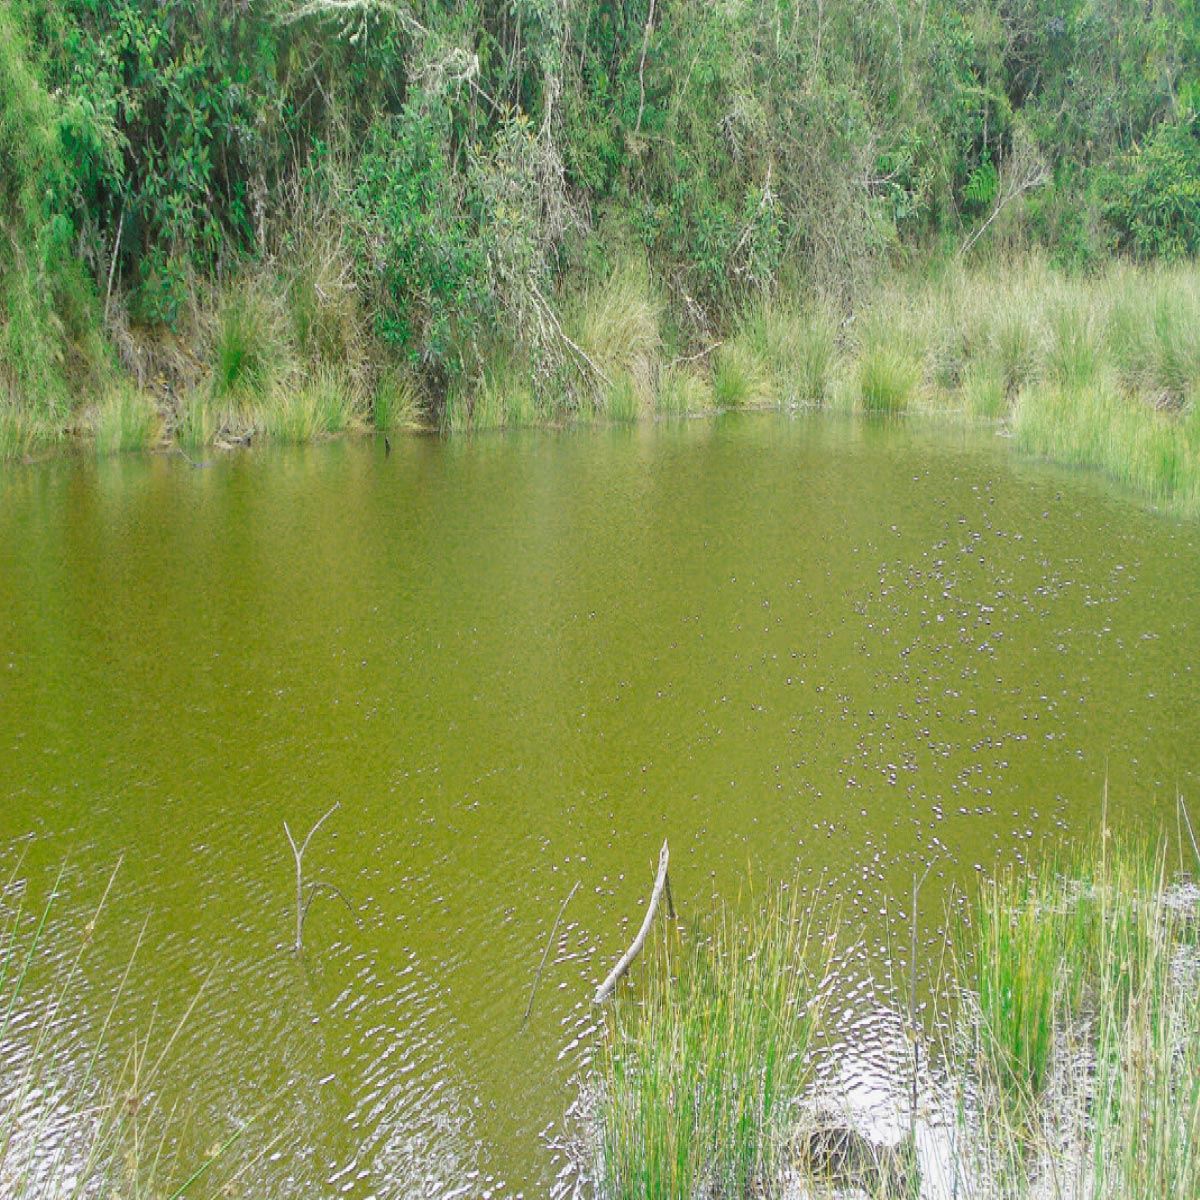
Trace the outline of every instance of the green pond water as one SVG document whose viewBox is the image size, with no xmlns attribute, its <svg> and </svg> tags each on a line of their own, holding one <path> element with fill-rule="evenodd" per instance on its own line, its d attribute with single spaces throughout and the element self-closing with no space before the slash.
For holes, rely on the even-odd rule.
<svg viewBox="0 0 1200 1200">
<path fill-rule="evenodd" d="M 159 1045 L 203 984 L 158 1090 L 175 1109 L 180 1169 L 253 1120 L 227 1158 L 247 1196 L 547 1195 L 574 1187 L 568 1114 L 593 1048 L 592 991 L 636 931 L 663 838 L 670 839 L 673 894 L 685 913 L 795 875 L 840 897 L 851 954 L 841 1028 L 853 1043 L 867 976 L 885 977 L 914 872 L 935 863 L 922 895 L 923 947 L 936 948 L 947 896 L 994 866 L 1095 831 L 1107 782 L 1111 822 L 1174 836 L 1177 790 L 1200 812 L 1199 530 L 1151 511 L 1087 476 L 1020 462 L 994 434 L 811 418 L 746 417 L 458 440 L 398 439 L 389 458 L 376 442 L 248 451 L 195 470 L 179 457 L 61 461 L 0 471 L 0 908 L 38 910 L 64 870 L 43 948 L 0 1046 L 2 1077 L 16 1078 L 39 1013 L 118 860 L 117 880 L 56 1035 L 45 1095 L 79 1078 L 121 975 L 142 938 L 104 1053 L 111 1064 L 138 1034 Z M 305 955 L 294 956 L 294 873 L 282 822 L 303 833 L 336 800 L 341 805 L 310 845 L 306 873 L 340 888 L 356 911 L 319 896 L 308 917 Z M 72 1120 L 60 1110 L 22 1117 L 26 1156 L 70 1154 Z M 558 906 L 577 880 L 527 1028 L 521 1018 Z"/>
</svg>

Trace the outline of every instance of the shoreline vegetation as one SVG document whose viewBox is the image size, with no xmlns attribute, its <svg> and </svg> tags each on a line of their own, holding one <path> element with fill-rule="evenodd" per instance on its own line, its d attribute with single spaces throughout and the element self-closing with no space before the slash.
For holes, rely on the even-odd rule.
<svg viewBox="0 0 1200 1200">
<path fill-rule="evenodd" d="M 1176 0 L 1119 0 L 1101 10 L 1086 0 L 902 0 L 883 11 L 875 0 L 590 3 L 586 0 L 262 0 L 232 7 L 220 0 L 0 0 L 0 461 L 23 460 L 65 445 L 109 453 L 171 446 L 190 450 L 418 427 L 444 433 L 773 406 L 938 414 L 1000 422 L 1021 453 L 1096 468 L 1166 508 L 1199 511 L 1200 14 Z"/>
<path fill-rule="evenodd" d="M 171 339 L 130 351 L 159 370 L 155 387 L 118 374 L 64 425 L 0 406 L 0 459 L 34 457 L 59 444 L 109 454 L 130 451 L 232 449 L 260 440 L 301 444 L 341 435 L 420 431 L 453 434 L 499 429 L 698 416 L 746 409 L 815 410 L 889 417 L 909 416 L 991 425 L 1012 438 L 1017 453 L 1068 466 L 1092 468 L 1163 508 L 1190 516 L 1200 511 L 1200 266 L 1140 268 L 1117 263 L 1091 279 L 1072 278 L 1036 257 L 994 272 L 951 264 L 936 277 L 899 275 L 877 285 L 858 308 L 827 299 L 776 297 L 747 310 L 729 333 L 696 354 L 668 357 L 663 307 L 644 261 L 631 261 L 568 305 L 564 335 L 578 351 L 573 380 L 540 383 L 528 365 L 499 350 L 474 377 L 455 381 L 438 412 L 410 373 L 375 360 L 361 312 L 294 312 L 301 300 L 260 280 L 248 279 L 194 317 L 197 344 Z M 324 334 L 337 348 L 328 360 L 304 354 L 305 340 L 294 332 L 307 321 L 334 326 Z"/>
<path fill-rule="evenodd" d="M 1002 869 L 948 905 L 945 940 L 902 969 L 928 972 L 932 1007 L 918 1016 L 914 993 L 894 1020 L 912 1077 L 894 1080 L 893 1121 L 862 1113 L 816 1066 L 822 1054 L 855 1055 L 855 1043 L 838 1024 L 839 946 L 847 944 L 835 896 L 786 885 L 679 922 L 661 920 L 638 966 L 602 1011 L 570 1141 L 576 1169 L 600 1200 L 700 1200 L 704 1197 L 865 1195 L 873 1200 L 907 1200 L 952 1194 L 974 1200 L 1133 1197 L 1200 1197 L 1200 893 L 1193 874 L 1169 868 L 1164 847 L 1113 838 L 1105 831 L 1088 843 L 1020 870 Z M 126 968 L 84 1065 L 64 1059 L 54 1032 L 81 996 L 87 953 L 113 879 L 75 947 L 62 947 L 48 930 L 49 904 L 40 914 L 24 911 L 18 862 L 5 893 L 18 899 L 0 910 L 0 1037 L 22 1028 L 34 1033 L 0 1113 L 0 1175 L 6 1195 L 83 1194 L 95 1185 L 142 1196 L 167 1185 L 174 1196 L 215 1175 L 239 1174 L 264 1154 L 252 1130 L 242 1129 L 192 1164 L 179 1155 L 173 1113 L 159 1106 L 162 1093 L 195 1063 L 166 1061 L 201 995 L 156 1050 L 138 1037 L 124 1056 L 107 1043 L 133 964 Z M 27 998 L 28 976 L 49 970 L 54 980 Z M 229 1151 L 247 1142 L 247 1161 Z"/>
</svg>

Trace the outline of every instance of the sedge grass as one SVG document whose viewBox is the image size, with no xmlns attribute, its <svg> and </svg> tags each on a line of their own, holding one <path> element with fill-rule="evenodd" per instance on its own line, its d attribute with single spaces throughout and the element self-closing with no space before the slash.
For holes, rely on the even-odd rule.
<svg viewBox="0 0 1200 1200">
<path fill-rule="evenodd" d="M 634 257 L 621 262 L 604 281 L 587 289 L 569 319 L 574 338 L 605 377 L 595 381 L 592 402 L 597 410 L 617 420 L 649 411 L 653 405 L 661 360 L 662 343 L 660 328 L 663 305 L 651 281 L 647 263 Z"/>
<path fill-rule="evenodd" d="M 1200 974 L 1195 905 L 1172 903 L 1163 853 L 1103 840 L 1095 847 L 1028 875 L 1001 874 L 981 894 L 956 971 L 970 998 L 964 1024 L 978 1083 L 979 1106 L 972 1138 L 979 1157 L 991 1157 L 993 1181 L 983 1194 L 1025 1196 L 1049 1184 L 1053 1193 L 1077 1198 L 1200 1196 Z"/>
<path fill-rule="evenodd" d="M 390 366 L 381 373 L 374 386 L 371 407 L 371 420 L 377 432 L 386 433 L 401 429 L 417 428 L 420 424 L 421 400 L 415 382 L 408 373 Z"/>
<path fill-rule="evenodd" d="M 656 406 L 659 413 L 668 416 L 686 416 L 701 413 L 711 408 L 713 403 L 712 385 L 707 374 L 693 364 L 682 363 L 669 366 L 663 371 L 656 396 Z"/>
<path fill-rule="evenodd" d="M 334 436 L 362 423 L 366 402 L 353 377 L 341 368 L 318 367 L 309 378 L 295 386 L 273 388 L 256 410 L 256 429 L 272 440 L 302 444 Z"/>
<path fill-rule="evenodd" d="M 821 1010 L 819 984 L 827 972 L 830 943 L 818 935 L 792 893 L 777 893 L 761 910 L 746 920 L 719 906 L 706 926 L 684 944 L 668 935 L 652 957 L 635 992 L 620 995 L 605 1018 L 597 1067 L 596 1177 L 599 1196 L 649 1200 L 749 1195 L 755 1187 L 776 1182 L 792 1129 L 793 1105 L 805 1084 L 810 1067 L 808 1050 L 819 1026 Z"/>
<path fill-rule="evenodd" d="M 0 462 L 24 458 L 55 442 L 60 435 L 54 426 L 26 410 L 9 405 L 0 400 Z"/>
<path fill-rule="evenodd" d="M 162 431 L 162 418 L 151 397 L 127 385 L 116 385 L 109 388 L 100 400 L 91 422 L 96 452 L 101 456 L 149 449 L 158 441 Z"/>
<path fill-rule="evenodd" d="M 748 337 L 740 335 L 718 348 L 714 355 L 712 386 L 715 404 L 722 409 L 733 409 L 755 404 L 774 402 L 775 384 L 769 364 L 761 349 Z"/>
</svg>

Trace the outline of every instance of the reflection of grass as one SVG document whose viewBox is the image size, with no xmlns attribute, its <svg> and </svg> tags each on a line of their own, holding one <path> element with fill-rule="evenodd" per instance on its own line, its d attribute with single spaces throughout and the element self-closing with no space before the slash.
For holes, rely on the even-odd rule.
<svg viewBox="0 0 1200 1200">
<path fill-rule="evenodd" d="M 83 1059 L 65 1060 L 62 1037 L 80 1007 L 89 971 L 88 951 L 116 877 L 111 876 L 100 901 L 73 946 L 61 946 L 59 934 L 51 929 L 52 907 L 63 881 L 61 872 L 41 913 L 28 913 L 19 902 L 8 908 L 6 897 L 24 895 L 17 864 L 0 893 L 0 1045 L 24 1047 L 22 1056 L 10 1061 L 0 1108 L 0 1192 L 9 1200 L 55 1197 L 179 1196 L 206 1175 L 232 1142 L 212 1150 L 202 1162 L 180 1170 L 177 1182 L 170 1182 L 171 1114 L 163 1110 L 162 1089 L 166 1060 L 201 996 L 197 995 L 163 1044 L 151 1048 L 151 1038 L 136 1038 L 114 1072 L 109 1070 L 110 1037 L 124 1002 L 133 959 L 116 982 L 94 1043 Z M 52 982 L 39 986 L 48 971 Z"/>
<path fill-rule="evenodd" d="M 654 1198 L 751 1195 L 754 1186 L 776 1177 L 791 1130 L 792 1107 L 809 1073 L 808 1047 L 820 1018 L 816 987 L 826 970 L 828 946 L 810 941 L 810 917 L 803 915 L 794 894 L 781 893 L 746 923 L 721 908 L 687 945 L 670 938 L 646 968 L 638 992 L 620 997 L 607 1016 L 598 1066 L 598 1146 L 601 1195 Z"/>
</svg>

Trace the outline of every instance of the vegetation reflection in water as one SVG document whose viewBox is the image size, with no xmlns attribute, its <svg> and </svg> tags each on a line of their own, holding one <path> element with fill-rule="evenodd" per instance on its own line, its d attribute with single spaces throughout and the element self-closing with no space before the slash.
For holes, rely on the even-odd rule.
<svg viewBox="0 0 1200 1200">
<path fill-rule="evenodd" d="M 113 861 L 126 857 L 87 979 L 101 995 L 120 977 L 144 920 L 147 938 L 105 1042 L 115 1063 L 158 1003 L 160 1030 L 174 1023 L 214 964 L 200 1012 L 176 1041 L 162 1102 L 184 1113 L 182 1160 L 196 1162 L 255 1114 L 290 1150 L 256 1159 L 253 1137 L 233 1145 L 227 1162 L 255 1192 L 546 1191 L 568 1163 L 559 1150 L 562 1111 L 595 1043 L 591 989 L 630 938 L 658 844 L 670 835 L 675 896 L 685 916 L 744 889 L 747 873 L 810 884 L 824 872 L 856 937 L 829 1036 L 847 1038 L 864 1010 L 853 989 L 889 960 L 888 924 L 903 924 L 912 876 L 937 859 L 921 900 L 920 961 L 931 962 L 944 895 L 982 869 L 1095 826 L 1107 770 L 1114 826 L 1173 821 L 1174 790 L 1196 790 L 1193 611 L 1199 556 L 1192 527 L 1139 511 L 1092 482 L 1014 464 L 976 436 L 840 422 L 742 417 L 719 422 L 440 442 L 255 452 L 194 472 L 181 460 L 55 462 L 6 472 L 0 485 L 0 659 L 6 698 L 0 709 L 0 836 L 35 835 L 21 870 L 33 912 L 67 860 L 57 919 L 66 932 L 82 926 Z M 337 885 L 357 909 L 360 929 L 337 904 L 314 907 L 294 956 L 294 866 L 281 823 L 306 831 L 336 799 L 343 807 L 310 848 L 304 875 Z M 584 882 L 563 921 L 528 1028 L 519 1032 L 530 985 L 558 907 L 577 878 Z M 82 997 L 75 1026 L 82 1047 L 99 1028 L 104 1002 Z M 50 984 L 36 971 L 22 994 L 34 1001 Z"/>
</svg>

